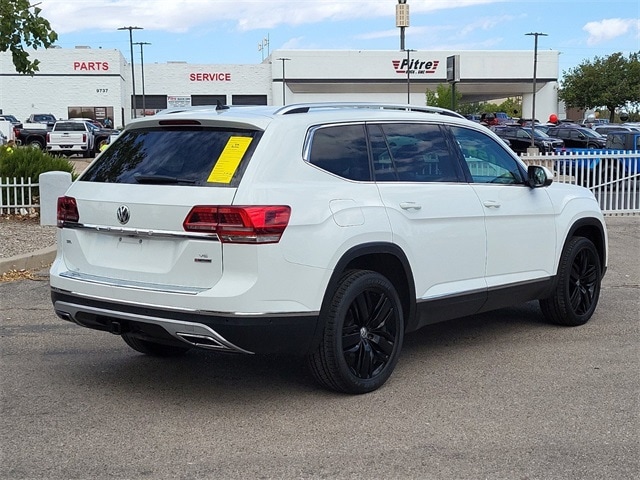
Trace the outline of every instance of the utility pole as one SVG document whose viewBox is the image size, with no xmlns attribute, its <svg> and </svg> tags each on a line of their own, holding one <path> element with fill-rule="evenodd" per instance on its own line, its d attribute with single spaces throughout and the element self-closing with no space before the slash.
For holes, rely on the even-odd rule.
<svg viewBox="0 0 640 480">
<path fill-rule="evenodd" d="M 537 61 L 538 39 L 539 36 L 547 36 L 547 34 L 538 32 L 531 32 L 524 35 L 535 37 L 534 48 L 534 55 L 533 78 L 532 107 L 531 130 L 531 149 L 535 148 L 535 117 L 536 95 L 537 66 Z"/>
<path fill-rule="evenodd" d="M 136 111 L 135 98 L 136 98 L 135 87 L 134 60 L 133 55 L 133 47 L 132 30 L 142 30 L 142 27 L 134 26 L 129 26 L 125 27 L 121 27 L 117 30 L 129 30 L 130 50 L 131 67 L 132 87 L 132 98 L 133 118 L 136 118 Z"/>
</svg>

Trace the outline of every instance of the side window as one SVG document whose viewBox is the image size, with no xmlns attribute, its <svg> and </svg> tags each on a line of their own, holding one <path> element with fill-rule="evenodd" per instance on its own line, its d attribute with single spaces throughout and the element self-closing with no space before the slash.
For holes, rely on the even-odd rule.
<svg viewBox="0 0 640 480">
<path fill-rule="evenodd" d="M 455 182 L 459 180 L 455 165 L 456 159 L 452 156 L 443 132 L 438 125 L 418 123 L 406 124 L 394 123 L 390 124 L 372 125 L 368 126 L 373 158 L 374 172 L 376 181 L 446 182 Z"/>
<path fill-rule="evenodd" d="M 371 177 L 364 125 L 339 125 L 335 126 L 316 128 L 311 135 L 311 143 L 308 162 L 326 171 L 347 179 L 361 181 L 370 181 Z"/>
<path fill-rule="evenodd" d="M 505 151 L 503 147 L 492 138 L 478 131 L 461 127 L 451 127 L 452 132 L 462 152 L 474 183 L 523 184 L 524 180 L 522 173 L 515 159 Z"/>
<path fill-rule="evenodd" d="M 517 138 L 522 139 L 530 139 L 530 135 L 525 130 L 521 129 L 520 128 L 517 132 Z"/>
</svg>

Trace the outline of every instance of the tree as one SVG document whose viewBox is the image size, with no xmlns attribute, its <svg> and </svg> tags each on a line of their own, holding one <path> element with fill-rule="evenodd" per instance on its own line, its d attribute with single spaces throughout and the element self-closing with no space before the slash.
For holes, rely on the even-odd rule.
<svg viewBox="0 0 640 480">
<path fill-rule="evenodd" d="M 586 109 L 593 109 L 604 106 L 610 111 L 610 121 L 614 121 L 616 109 L 640 104 L 640 52 L 630 54 L 628 58 L 624 57 L 622 53 L 618 52 L 606 57 L 596 57 L 592 62 L 585 60 L 577 67 L 563 73 L 562 86 L 559 96 L 568 106 Z"/>
<path fill-rule="evenodd" d="M 436 92 L 429 90 L 426 91 L 426 105 L 431 106 L 435 106 L 441 108 L 451 109 L 452 105 L 452 89 L 450 85 L 446 84 L 438 84 Z M 462 95 L 456 91 L 456 104 L 458 104 L 462 98 Z"/>
<path fill-rule="evenodd" d="M 58 36 L 56 32 L 52 30 L 49 21 L 39 16 L 41 9 L 36 6 L 31 6 L 28 0 L 0 0 L 0 52 L 11 51 L 13 63 L 18 73 L 33 75 L 38 69 L 39 61 L 36 59 L 30 62 L 28 53 L 24 50 L 25 46 L 36 49 L 40 46 L 47 48 L 57 40 Z"/>
</svg>

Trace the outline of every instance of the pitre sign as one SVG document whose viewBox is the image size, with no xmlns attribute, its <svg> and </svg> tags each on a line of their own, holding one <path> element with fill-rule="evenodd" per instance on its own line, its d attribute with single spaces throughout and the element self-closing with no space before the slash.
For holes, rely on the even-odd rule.
<svg viewBox="0 0 640 480">
<path fill-rule="evenodd" d="M 408 69 L 410 74 L 432 74 L 436 72 L 439 64 L 439 60 L 424 61 L 419 59 L 405 59 L 401 60 L 392 60 L 393 67 L 398 74 L 407 74 Z"/>
</svg>

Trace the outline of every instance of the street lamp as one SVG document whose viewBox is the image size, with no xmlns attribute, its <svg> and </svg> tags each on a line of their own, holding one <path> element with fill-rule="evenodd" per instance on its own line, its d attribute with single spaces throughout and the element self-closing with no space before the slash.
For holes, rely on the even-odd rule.
<svg viewBox="0 0 640 480">
<path fill-rule="evenodd" d="M 407 4 L 407 0 L 398 0 L 398 4 L 396 6 L 396 26 L 400 28 L 400 50 L 405 50 L 405 28 L 409 26 L 409 5 Z"/>
<path fill-rule="evenodd" d="M 142 27 L 132 26 L 125 27 L 121 27 L 117 30 L 128 30 L 130 39 L 131 68 L 132 84 L 132 97 L 133 117 L 136 118 L 135 99 L 135 83 L 134 66 L 133 49 L 132 30 L 142 30 Z"/>
<path fill-rule="evenodd" d="M 534 57 L 533 80 L 532 105 L 531 134 L 531 148 L 535 148 L 535 144 L 534 140 L 535 134 L 535 116 L 536 94 L 537 67 L 537 61 L 538 39 L 539 36 L 547 36 L 547 34 L 538 32 L 531 32 L 524 35 L 529 36 L 535 36 L 534 49 Z"/>
<path fill-rule="evenodd" d="M 282 62 L 282 99 L 283 105 L 286 105 L 285 98 L 286 77 L 285 76 L 285 62 L 291 60 L 290 58 L 278 58 L 277 60 L 283 61 Z"/>
<path fill-rule="evenodd" d="M 417 50 L 411 49 L 406 49 L 406 54 L 407 56 L 406 61 L 406 65 L 407 71 L 406 69 L 407 77 L 407 103 L 409 104 L 411 103 L 410 98 L 410 78 L 411 64 L 410 53 L 415 51 Z"/>
<path fill-rule="evenodd" d="M 135 44 L 140 46 L 141 68 L 142 90 L 142 100 L 143 116 L 146 116 L 146 107 L 145 86 L 144 68 L 143 47 L 145 45 L 152 45 L 148 42 L 135 42 Z"/>
</svg>

